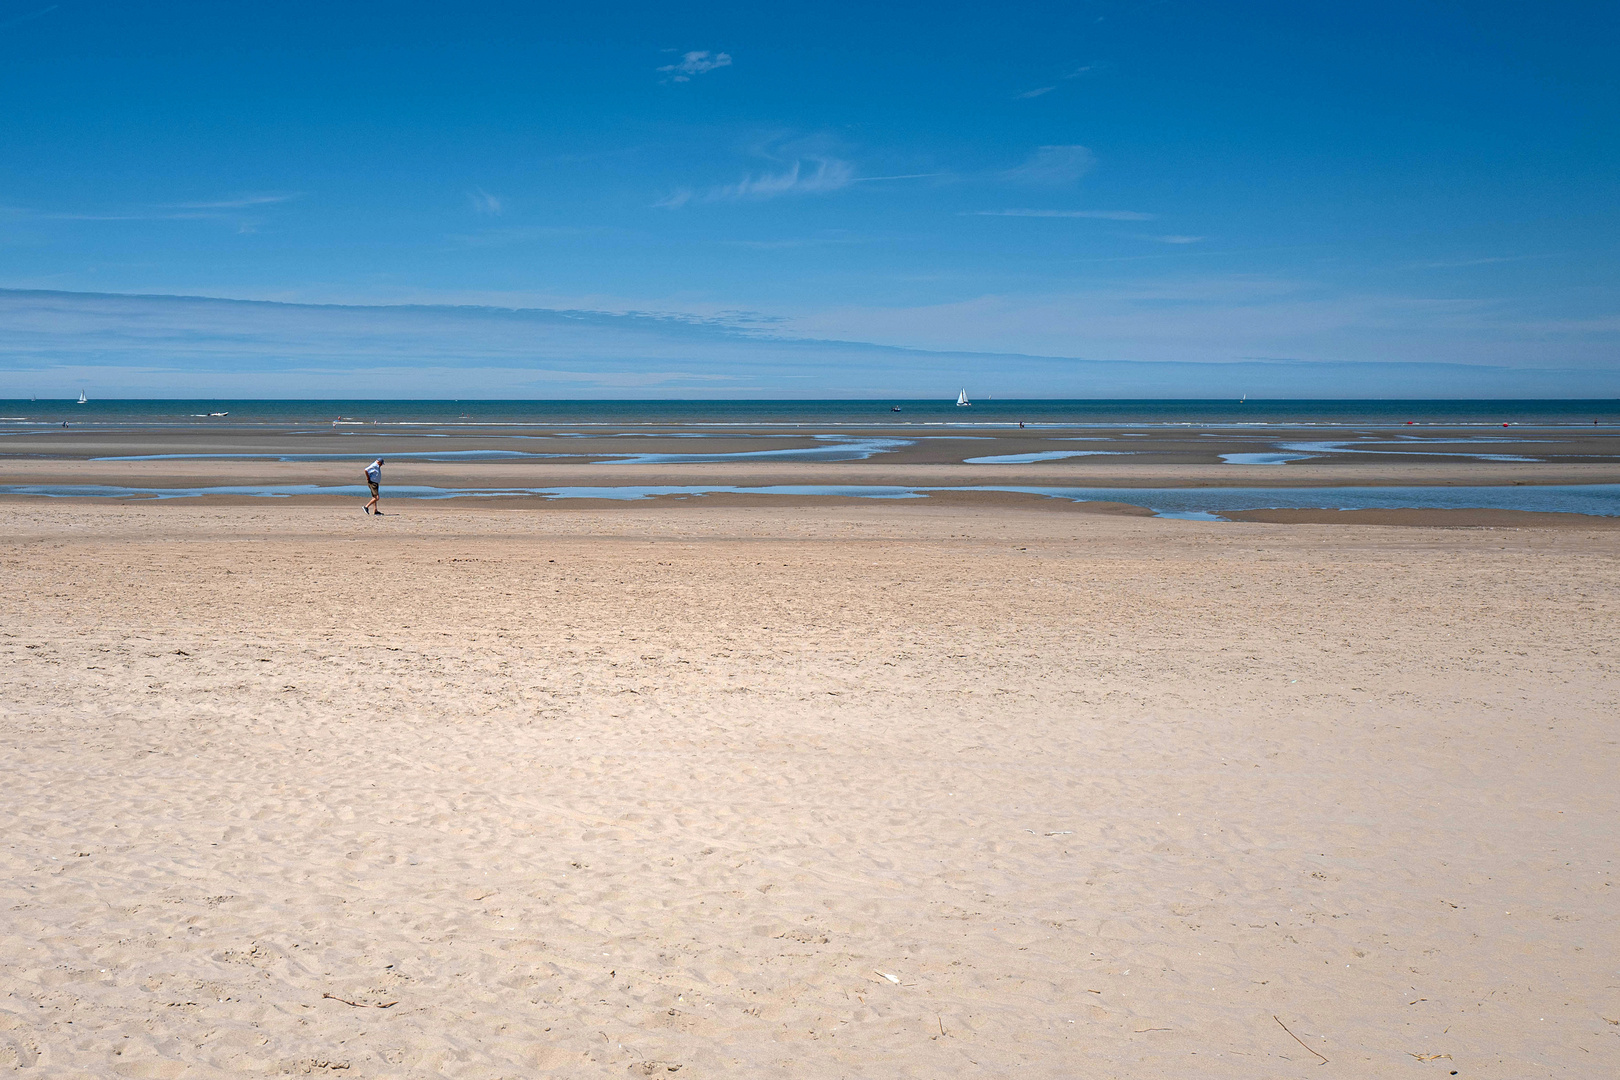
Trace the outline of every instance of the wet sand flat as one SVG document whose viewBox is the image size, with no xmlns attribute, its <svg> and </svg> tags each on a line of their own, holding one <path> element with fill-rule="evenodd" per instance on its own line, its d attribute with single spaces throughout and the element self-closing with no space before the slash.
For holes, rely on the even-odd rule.
<svg viewBox="0 0 1620 1080">
<path fill-rule="evenodd" d="M 39 1074 L 443 1076 L 1296 1076 L 1327 1058 L 1335 1075 L 1600 1076 L 1620 1071 L 1615 939 L 1620 592 L 1612 530 L 1187 522 L 960 502 L 516 509 L 408 502 L 380 522 L 346 506 L 0 502 L 0 731 L 7 756 L 0 794 L 0 1061 Z"/>
<path fill-rule="evenodd" d="M 712 462 L 659 465 L 588 462 L 431 462 L 390 458 L 385 468 L 383 492 L 420 485 L 456 489 L 588 487 L 633 487 L 655 485 L 769 486 L 774 485 L 962 486 L 993 485 L 1064 487 L 1263 487 L 1548 485 L 1620 483 L 1620 464 L 1584 463 L 1402 462 L 1382 459 L 1280 466 L 1239 466 L 1216 463 L 1155 464 L 1094 457 L 1080 463 L 1056 461 L 1027 465 L 907 464 L 881 460 L 841 463 L 791 462 Z M 115 461 L 0 458 L 0 485 L 110 485 L 140 488 L 177 489 L 251 485 L 359 486 L 366 460 L 309 463 L 266 460 Z"/>
<path fill-rule="evenodd" d="M 230 424 L 215 425 L 0 428 L 0 484 L 113 484 L 172 488 L 240 484 L 354 484 L 366 461 L 387 457 L 386 484 L 461 487 L 597 486 L 701 483 L 746 486 L 765 484 L 864 485 L 1277 486 L 1515 484 L 1599 484 L 1620 482 L 1620 441 L 1611 428 L 1423 429 L 1108 428 L 1060 427 L 1040 431 L 1001 427 L 960 429 L 889 425 L 817 431 L 760 426 L 745 431 L 657 428 L 635 431 L 586 431 L 525 427 L 478 429 L 381 425 L 350 428 Z"/>
</svg>

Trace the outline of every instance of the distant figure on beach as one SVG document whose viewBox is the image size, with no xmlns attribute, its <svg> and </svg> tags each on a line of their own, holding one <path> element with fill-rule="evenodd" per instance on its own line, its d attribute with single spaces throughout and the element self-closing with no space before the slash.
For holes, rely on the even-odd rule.
<svg viewBox="0 0 1620 1080">
<path fill-rule="evenodd" d="M 371 493 L 371 498 L 363 509 L 369 514 L 375 513 L 378 517 L 383 515 L 378 506 L 380 494 L 381 469 L 384 463 L 384 459 L 378 458 L 365 469 L 365 474 Z"/>
</svg>

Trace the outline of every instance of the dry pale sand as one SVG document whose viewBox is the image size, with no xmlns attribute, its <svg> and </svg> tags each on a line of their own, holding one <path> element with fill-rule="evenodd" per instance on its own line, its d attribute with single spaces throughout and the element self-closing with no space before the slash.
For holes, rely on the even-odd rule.
<svg viewBox="0 0 1620 1080">
<path fill-rule="evenodd" d="M 42 1075 L 897 1077 L 1616 1076 L 1620 1068 L 1620 941 L 1616 923 L 1619 562 L 1612 531 L 1199 523 L 943 504 L 540 510 L 407 505 L 379 523 L 351 508 L 10 502 L 0 504 L 0 1065 Z"/>
</svg>

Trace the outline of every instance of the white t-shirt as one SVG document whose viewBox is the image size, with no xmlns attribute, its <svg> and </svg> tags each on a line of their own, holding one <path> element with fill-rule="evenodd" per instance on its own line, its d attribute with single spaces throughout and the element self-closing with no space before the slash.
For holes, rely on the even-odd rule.
<svg viewBox="0 0 1620 1080">
<path fill-rule="evenodd" d="M 366 468 L 365 474 L 369 482 L 374 483 L 380 483 L 381 465 L 383 464 L 379 458 Z"/>
</svg>

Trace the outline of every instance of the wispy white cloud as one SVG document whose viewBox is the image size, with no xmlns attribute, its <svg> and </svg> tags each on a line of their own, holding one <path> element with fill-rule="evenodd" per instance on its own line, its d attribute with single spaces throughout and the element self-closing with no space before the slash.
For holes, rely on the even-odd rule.
<svg viewBox="0 0 1620 1080">
<path fill-rule="evenodd" d="M 948 175 L 942 172 L 929 172 L 927 173 L 899 174 L 874 176 L 862 176 L 854 177 L 851 182 L 856 183 L 869 183 L 873 182 L 931 178 Z"/>
<path fill-rule="evenodd" d="M 1028 100 L 1038 98 L 1052 92 L 1058 88 L 1058 84 L 1052 84 L 1031 89 L 1014 95 L 1014 100 Z M 1061 81 L 1073 80 L 1093 71 L 1097 65 L 1088 64 L 1074 68 L 1059 76 Z"/>
<path fill-rule="evenodd" d="M 1539 312 L 1489 299 L 1395 294 L 1343 289 L 1321 281 L 1218 273 L 1168 277 L 1113 276 L 1093 284 L 1074 283 L 1045 295 L 985 295 L 914 307 L 850 306 L 800 313 L 786 329 L 809 338 L 867 341 L 889 346 L 1158 360 L 1216 361 L 1261 356 L 1290 356 L 1342 361 L 1445 362 L 1498 365 L 1523 369 L 1585 365 L 1620 382 L 1612 361 L 1620 317 L 1610 305 L 1588 311 L 1583 319 L 1538 319 Z M 1357 390 L 1354 380 L 1339 382 L 1334 393 Z M 1572 396 L 1598 396 L 1593 390 Z"/>
<path fill-rule="evenodd" d="M 709 196 L 714 199 L 767 199 L 790 194 L 815 194 L 831 192 L 847 187 L 855 178 L 853 168 L 848 161 L 830 157 L 811 159 L 807 169 L 805 160 L 796 160 L 783 171 L 746 177 L 738 183 L 714 189 Z"/>
<path fill-rule="evenodd" d="M 1034 88 L 1015 95 L 1013 100 L 1027 100 L 1037 98 L 1052 92 L 1058 88 L 1057 84 Z M 1060 76 L 1061 81 L 1074 80 L 1094 70 L 1095 65 L 1085 65 L 1073 69 Z"/>
<path fill-rule="evenodd" d="M 288 202 L 302 197 L 302 192 L 282 192 L 278 193 L 256 193 L 212 201 L 188 202 L 165 204 L 165 208 L 188 210 L 216 210 L 245 209 Z"/>
<path fill-rule="evenodd" d="M 0 399 L 56 385 L 64 395 L 86 385 L 101 396 L 360 397 L 382 385 L 412 397 L 511 397 L 514 387 L 539 388 L 534 396 L 589 397 L 606 389 L 626 397 L 723 395 L 884 397 L 985 385 L 999 396 L 1208 396 L 1265 386 L 1278 396 L 1335 396 L 1373 384 L 1390 394 L 1439 397 L 1465 384 L 1487 396 L 1613 396 L 1620 382 L 1611 360 L 1619 319 L 1607 308 L 1576 319 L 1525 319 L 1488 301 L 1340 293 L 1311 282 L 1218 276 L 1165 282 L 1117 279 L 1104 286 L 1035 296 L 980 296 L 917 308 L 872 307 L 823 310 L 770 326 L 756 316 L 695 318 L 564 309 L 266 303 L 174 296 L 122 296 L 0 289 Z M 1311 360 L 1257 369 L 1228 363 L 1246 357 L 1305 357 Z"/>
<path fill-rule="evenodd" d="M 11 18 L 0 22 L 0 31 L 34 20 L 48 14 L 53 11 L 58 10 L 59 5 L 53 4 L 38 10 Z"/>
<path fill-rule="evenodd" d="M 1040 218 L 1066 218 L 1123 221 L 1143 221 L 1156 219 L 1156 214 L 1124 210 L 1054 210 L 1032 209 L 1004 209 L 1002 210 L 983 210 L 971 212 L 974 216 L 994 216 Z"/>
<path fill-rule="evenodd" d="M 1091 170 L 1095 163 L 1095 156 L 1087 147 L 1080 145 L 1048 145 L 1040 147 L 1022 164 L 1001 174 L 1004 179 L 1017 183 L 1046 186 L 1059 186 L 1075 182 Z"/>
<path fill-rule="evenodd" d="M 40 211 L 19 207 L 12 207 L 7 210 L 12 216 L 27 219 L 51 221 L 117 222 L 175 220 L 195 220 L 216 218 L 220 215 L 200 212 L 153 212 L 149 211 L 119 212 Z"/>
<path fill-rule="evenodd" d="M 0 213 L 16 218 L 46 221 L 120 222 L 157 221 L 240 220 L 242 215 L 231 212 L 257 209 L 298 199 L 302 192 L 252 194 L 210 201 L 182 202 L 141 206 L 130 209 L 103 211 L 56 211 L 14 206 L 0 207 Z M 250 228 L 238 231 L 254 231 Z"/>
<path fill-rule="evenodd" d="M 863 179 L 856 176 L 852 165 L 847 161 L 833 157 L 815 157 L 795 160 L 779 171 L 748 175 L 736 183 L 713 187 L 701 193 L 685 188 L 674 191 L 655 201 L 654 207 L 677 209 L 691 202 L 760 201 L 791 195 L 824 194 L 840 190 Z M 866 179 L 898 179 L 902 177 L 875 177 Z"/>
<path fill-rule="evenodd" d="M 503 213 L 504 204 L 502 199 L 478 187 L 467 194 L 474 213 L 491 216 L 498 216 Z"/>
<path fill-rule="evenodd" d="M 660 73 L 668 75 L 670 81 L 680 83 L 689 82 L 693 76 L 706 73 L 722 67 L 732 66 L 732 56 L 726 52 L 711 53 L 707 50 L 686 52 L 678 63 L 662 66 L 656 69 Z"/>
<path fill-rule="evenodd" d="M 1534 255 L 1484 257 L 1451 261 L 1441 261 L 1425 262 L 1413 264 L 1418 269 L 1452 269 L 1547 258 L 1556 256 L 1542 254 Z"/>
<path fill-rule="evenodd" d="M 1175 234 L 1161 235 L 1151 237 L 1154 241 L 1167 244 L 1179 245 L 1194 244 L 1202 241 L 1207 238 L 1202 236 Z"/>
<path fill-rule="evenodd" d="M 607 231 L 600 229 L 572 226 L 526 226 L 509 228 L 488 228 L 475 233 L 450 234 L 446 239 L 452 244 L 462 247 L 500 247 L 580 236 Z"/>
<path fill-rule="evenodd" d="M 541 377 L 522 384 L 528 386 L 542 386 L 553 383 L 582 384 L 606 388 L 633 389 L 665 387 L 679 384 L 737 382 L 738 376 L 719 374 L 708 374 L 685 371 L 580 371 L 540 368 L 535 371 Z"/>
<path fill-rule="evenodd" d="M 823 237 L 789 238 L 769 240 L 724 240 L 719 243 L 728 246 L 761 250 L 773 250 L 836 245 L 862 244 L 870 242 L 868 238 L 857 236 L 827 236 Z"/>
</svg>

